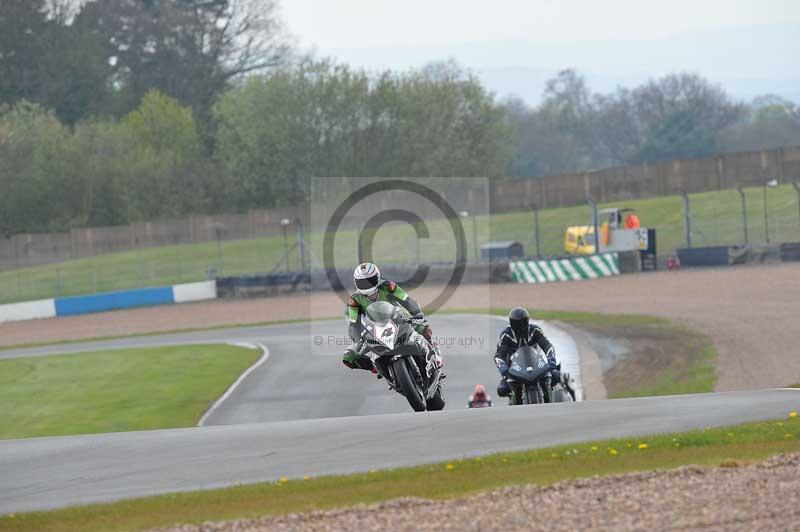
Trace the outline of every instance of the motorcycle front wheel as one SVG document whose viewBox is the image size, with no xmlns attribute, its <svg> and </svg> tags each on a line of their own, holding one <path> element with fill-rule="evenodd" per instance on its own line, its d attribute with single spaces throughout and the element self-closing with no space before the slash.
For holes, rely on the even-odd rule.
<svg viewBox="0 0 800 532">
<path fill-rule="evenodd" d="M 536 404 L 543 403 L 544 401 L 541 390 L 538 385 L 530 385 L 525 387 L 524 394 L 524 404 Z"/>
<path fill-rule="evenodd" d="M 410 359 L 403 357 L 392 363 L 395 380 L 400 390 L 406 398 L 414 411 L 418 412 L 426 410 L 426 403 L 424 395 L 422 391 L 411 376 L 407 364 Z"/>
</svg>

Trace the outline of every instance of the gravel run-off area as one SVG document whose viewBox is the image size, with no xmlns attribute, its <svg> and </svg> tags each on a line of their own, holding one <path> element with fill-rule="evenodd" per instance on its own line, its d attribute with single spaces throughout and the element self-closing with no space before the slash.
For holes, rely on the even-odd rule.
<svg viewBox="0 0 800 532">
<path fill-rule="evenodd" d="M 800 263 L 645 273 L 596 280 L 536 285 L 503 284 L 459 286 L 443 309 L 464 309 L 523 305 L 538 309 L 641 314 L 666 317 L 698 329 L 711 337 L 719 353 L 717 389 L 721 391 L 785 386 L 800 381 Z M 344 305 L 335 293 L 314 293 L 245 300 L 228 300 L 130 310 L 0 325 L 0 346 L 124 335 L 180 329 L 256 323 L 275 320 L 331 317 L 343 314 Z M 441 287 L 422 287 L 412 294 L 424 304 L 441 294 Z"/>
<path fill-rule="evenodd" d="M 265 531 L 286 532 L 348 530 L 370 531 L 393 530 L 399 531 L 440 530 L 467 531 L 513 531 L 536 530 L 548 531 L 603 530 L 628 531 L 638 530 L 773 531 L 796 530 L 800 521 L 800 454 L 783 454 L 751 466 L 706 468 L 688 466 L 666 471 L 654 471 L 565 481 L 549 486 L 520 486 L 503 488 L 473 496 L 442 501 L 407 498 L 374 505 L 360 505 L 350 508 L 247 520 L 179 526 L 167 530 L 171 532 L 248 532 Z"/>
</svg>

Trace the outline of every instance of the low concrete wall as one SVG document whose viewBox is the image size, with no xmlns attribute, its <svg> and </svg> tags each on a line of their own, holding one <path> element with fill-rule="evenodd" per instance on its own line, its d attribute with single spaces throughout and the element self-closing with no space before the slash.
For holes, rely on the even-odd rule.
<svg viewBox="0 0 800 532">
<path fill-rule="evenodd" d="M 18 321 L 37 319 L 42 319 L 56 317 L 55 299 L 42 300 L 0 305 L 0 323 Z"/>
<path fill-rule="evenodd" d="M 217 295 L 217 285 L 215 281 L 202 282 L 159 287 L 84 295 L 0 305 L 0 323 L 76 315 L 139 307 L 215 299 Z"/>
<path fill-rule="evenodd" d="M 172 286 L 173 294 L 173 299 L 175 303 L 180 303 L 216 299 L 217 297 L 217 283 L 213 281 L 200 282 L 176 285 Z"/>
<path fill-rule="evenodd" d="M 151 288 L 94 294 L 93 295 L 58 298 L 55 301 L 57 317 L 83 314 L 130 308 L 174 303 L 172 287 Z"/>
</svg>

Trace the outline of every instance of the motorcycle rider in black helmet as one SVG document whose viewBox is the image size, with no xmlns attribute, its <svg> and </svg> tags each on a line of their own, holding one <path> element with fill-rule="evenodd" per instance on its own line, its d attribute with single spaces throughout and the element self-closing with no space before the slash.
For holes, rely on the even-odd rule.
<svg viewBox="0 0 800 532">
<path fill-rule="evenodd" d="M 516 307 L 509 312 L 509 326 L 502 331 L 498 342 L 494 360 L 501 377 L 497 390 L 498 395 L 502 397 L 508 397 L 511 391 L 506 379 L 509 367 L 509 358 L 520 346 L 539 346 L 544 352 L 548 360 L 552 383 L 560 382 L 561 377 L 553 346 L 544 335 L 541 328 L 531 323 L 528 311 L 521 307 Z"/>
</svg>

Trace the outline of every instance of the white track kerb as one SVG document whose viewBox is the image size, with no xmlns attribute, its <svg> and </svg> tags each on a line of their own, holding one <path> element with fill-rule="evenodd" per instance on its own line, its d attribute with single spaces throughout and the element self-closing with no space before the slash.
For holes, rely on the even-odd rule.
<svg viewBox="0 0 800 532">
<path fill-rule="evenodd" d="M 257 361 L 238 377 L 238 378 L 225 392 L 203 415 L 198 422 L 196 426 L 204 426 L 207 419 L 235 390 L 248 376 L 265 362 L 269 357 L 269 350 L 265 345 L 260 343 L 256 344 L 246 343 L 231 343 L 231 345 L 253 349 L 260 349 L 263 354 Z"/>
</svg>

